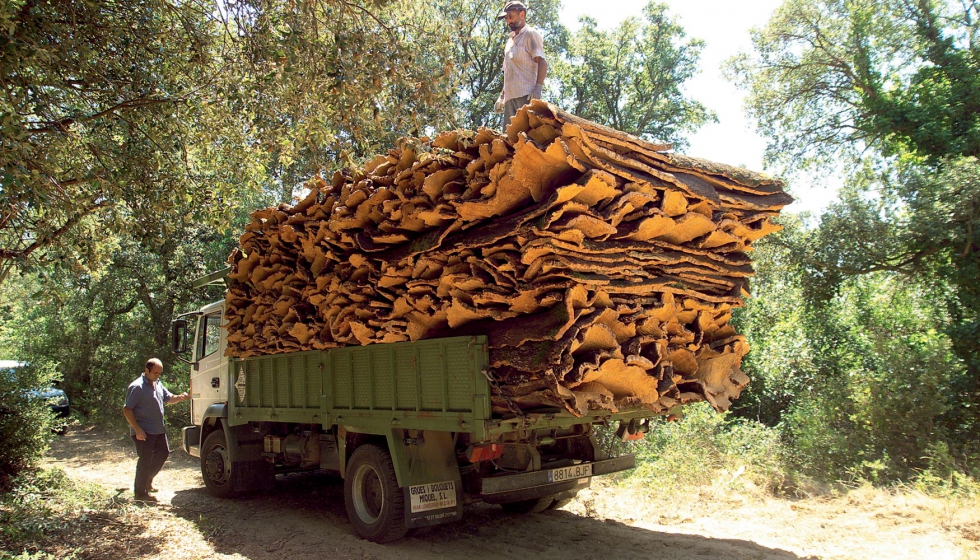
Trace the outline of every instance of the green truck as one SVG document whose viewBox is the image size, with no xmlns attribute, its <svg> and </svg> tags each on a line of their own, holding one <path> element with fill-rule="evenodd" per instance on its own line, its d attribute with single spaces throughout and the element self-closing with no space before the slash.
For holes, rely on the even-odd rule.
<svg viewBox="0 0 980 560">
<path fill-rule="evenodd" d="M 375 542 L 389 542 L 403 537 L 409 529 L 460 520 L 464 505 L 480 502 L 499 504 L 507 511 L 531 513 L 562 505 L 590 483 L 590 477 L 634 468 L 635 456 L 608 457 L 596 442 L 594 426 L 617 423 L 619 437 L 638 440 L 649 428 L 650 410 L 577 416 L 555 409 L 524 411 L 512 406 L 507 414 L 494 414 L 490 403 L 494 383 L 485 336 L 456 337 L 239 358 L 225 357 L 224 302 L 217 302 L 173 320 L 173 349 L 179 358 L 190 363 L 191 424 L 183 429 L 183 449 L 199 459 L 205 486 L 220 498 L 274 486 L 276 473 L 321 469 L 343 477 L 346 510 L 357 535 Z M 216 274 L 197 282 L 202 285 L 221 278 Z"/>
</svg>

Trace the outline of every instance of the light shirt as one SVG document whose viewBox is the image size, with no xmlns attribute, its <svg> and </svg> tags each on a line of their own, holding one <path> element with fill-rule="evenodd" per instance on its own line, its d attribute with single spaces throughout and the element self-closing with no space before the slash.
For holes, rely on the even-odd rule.
<svg viewBox="0 0 980 560">
<path fill-rule="evenodd" d="M 164 404 L 173 396 L 162 384 L 159 380 L 155 383 L 151 382 L 145 375 L 141 375 L 128 386 L 125 407 L 133 411 L 137 424 L 148 434 L 162 434 L 166 432 L 164 424 Z M 131 434 L 135 434 L 134 430 L 130 428 Z"/>
<path fill-rule="evenodd" d="M 545 58 L 542 36 L 538 31 L 530 26 L 526 25 L 521 29 L 515 32 L 511 32 L 505 47 L 503 67 L 504 77 L 503 97 L 504 101 L 529 95 L 536 84 L 538 67 L 533 58 L 538 57 Z"/>
</svg>

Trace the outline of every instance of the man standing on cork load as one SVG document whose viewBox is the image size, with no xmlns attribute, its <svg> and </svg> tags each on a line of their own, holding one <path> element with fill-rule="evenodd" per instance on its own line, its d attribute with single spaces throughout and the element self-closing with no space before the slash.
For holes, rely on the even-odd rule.
<svg viewBox="0 0 980 560">
<path fill-rule="evenodd" d="M 156 499 L 148 494 L 155 491 L 152 485 L 154 478 L 162 468 L 170 452 L 165 429 L 163 412 L 165 404 L 174 404 L 189 399 L 188 394 L 172 395 L 159 380 L 163 370 L 162 362 L 156 358 L 151 358 L 145 364 L 144 373 L 129 385 L 123 413 L 130 426 L 138 457 L 134 487 L 134 493 L 136 501 L 156 502 Z"/>
<path fill-rule="evenodd" d="M 518 110 L 533 99 L 540 99 L 544 82 L 547 74 L 548 64 L 545 58 L 542 35 L 535 29 L 525 24 L 527 6 L 522 1 L 508 1 L 497 18 L 504 20 L 511 31 L 505 47 L 503 67 L 504 78 L 502 91 L 494 107 L 496 112 L 503 113 L 503 127 L 504 131 Z"/>
</svg>

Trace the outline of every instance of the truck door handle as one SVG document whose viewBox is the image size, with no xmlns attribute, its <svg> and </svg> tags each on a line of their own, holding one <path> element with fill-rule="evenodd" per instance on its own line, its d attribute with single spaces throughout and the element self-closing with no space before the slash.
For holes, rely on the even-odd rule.
<svg viewBox="0 0 980 560">
<path fill-rule="evenodd" d="M 220 380 L 219 377 L 213 377 L 211 381 L 211 387 L 214 388 L 219 388 L 220 384 Z"/>
</svg>

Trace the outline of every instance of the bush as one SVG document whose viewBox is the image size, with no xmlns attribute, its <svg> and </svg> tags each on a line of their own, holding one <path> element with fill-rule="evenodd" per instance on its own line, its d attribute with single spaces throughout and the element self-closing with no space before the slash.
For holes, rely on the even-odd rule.
<svg viewBox="0 0 980 560">
<path fill-rule="evenodd" d="M 628 476 L 667 493 L 695 487 L 716 485 L 720 482 L 735 490 L 754 488 L 772 491 L 782 488 L 787 479 L 786 455 L 777 430 L 757 422 L 716 413 L 706 402 L 684 407 L 684 418 L 676 422 L 668 422 L 662 419 L 654 421 L 649 434 L 631 448 L 637 454 L 637 468 Z"/>
<path fill-rule="evenodd" d="M 24 470 L 36 466 L 48 449 L 54 426 L 54 421 L 49 406 L 44 400 L 32 396 L 30 392 L 48 387 L 54 382 L 54 367 L 49 365 L 18 368 L 13 375 L 7 375 L 6 370 L 0 373 L 0 439 L 3 443 L 0 447 L 0 493 L 9 489 L 14 478 Z"/>
<path fill-rule="evenodd" d="M 45 470 L 25 470 L 13 481 L 8 492 L 0 496 L 0 558 L 43 560 L 67 557 L 63 548 L 57 555 L 44 551 L 46 540 L 49 544 L 53 536 L 67 534 L 78 528 L 78 520 L 85 520 L 88 516 L 105 512 L 116 507 L 106 492 L 96 485 L 73 483 L 61 469 Z"/>
</svg>

